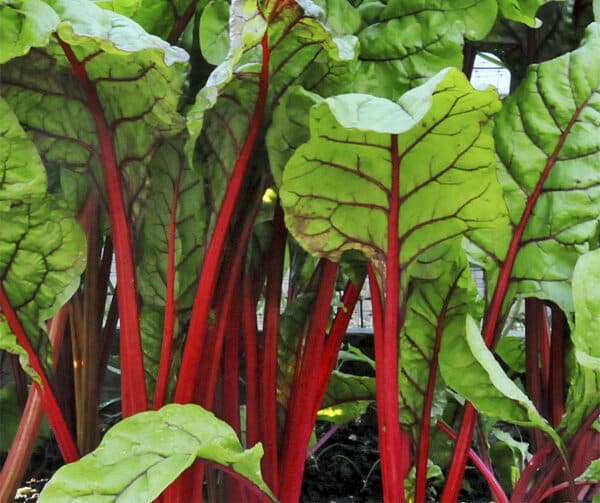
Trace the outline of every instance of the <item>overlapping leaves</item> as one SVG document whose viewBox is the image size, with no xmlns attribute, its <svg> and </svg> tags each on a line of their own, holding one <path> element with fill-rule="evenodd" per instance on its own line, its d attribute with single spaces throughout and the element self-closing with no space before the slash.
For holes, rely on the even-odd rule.
<svg viewBox="0 0 600 503">
<path fill-rule="evenodd" d="M 91 88 L 85 90 L 73 74 L 63 49 L 53 37 L 45 48 L 33 50 L 26 56 L 12 60 L 2 67 L 0 91 L 31 135 L 47 166 L 87 172 L 100 184 L 101 147 L 95 120 L 104 121 L 111 132 L 113 149 L 124 178 L 124 194 L 132 212 L 140 210 L 133 205 L 145 195 L 145 167 L 160 137 L 172 135 L 184 126 L 176 111 L 183 78 L 182 72 L 187 56 L 182 50 L 170 46 L 158 38 L 147 34 L 134 22 L 120 15 L 99 8 L 92 2 L 74 3 L 57 0 L 49 3 L 60 22 L 56 28 L 57 36 L 73 51 L 73 55 L 82 65 Z M 99 98 L 101 110 L 92 110 L 91 94 Z"/>
<path fill-rule="evenodd" d="M 565 312 L 573 312 L 570 283 L 573 268 L 580 254 L 588 250 L 597 233 L 597 220 L 600 209 L 600 174 L 597 161 L 600 145 L 597 129 L 600 113 L 600 65 L 594 56 L 600 49 L 600 36 L 598 24 L 591 24 L 582 47 L 556 59 L 531 67 L 520 87 L 507 98 L 495 122 L 495 142 L 499 159 L 498 174 L 508 209 L 508 220 L 496 232 L 476 231 L 471 236 L 481 250 L 475 255 L 487 273 L 488 294 L 494 291 L 500 269 L 510 272 L 510 283 L 506 298 L 505 310 L 516 294 L 550 299 L 558 303 Z"/>
<path fill-rule="evenodd" d="M 406 273 L 417 267 L 415 259 L 435 244 L 458 235 L 475 226 L 492 226 L 502 210 L 492 167 L 493 155 L 489 117 L 500 107 L 494 91 L 475 92 L 457 70 L 445 70 L 425 85 L 406 94 L 398 104 L 364 95 L 344 95 L 328 99 L 311 110 L 311 140 L 298 149 L 285 168 L 281 196 L 288 226 L 303 246 L 313 253 L 336 261 L 345 249 L 359 249 L 380 268 L 386 253 L 389 212 L 394 198 L 399 200 L 399 237 L 401 244 L 399 268 Z M 398 194 L 390 193 L 393 169 L 399 169 L 401 183 Z M 392 164 L 391 140 L 397 134 L 398 167 Z"/>
<path fill-rule="evenodd" d="M 0 227 L 0 279 L 1 287 L 21 325 L 30 345 L 41 360 L 42 365 L 49 363 L 50 349 L 42 322 L 51 317 L 72 294 L 78 284 L 85 262 L 83 234 L 72 214 L 58 198 L 47 196 L 44 167 L 33 145 L 4 101 L 0 97 L 0 157 L 0 220 L 5 223 Z M 0 317 L 0 347 L 9 351 L 23 354 L 21 349 L 16 345 L 15 334 L 10 331 L 4 319 Z"/>
<path fill-rule="evenodd" d="M 363 22 L 357 34 L 360 44 L 360 52 L 357 64 L 349 71 L 343 72 L 335 65 L 331 65 L 331 72 L 321 86 L 326 94 L 345 92 L 368 93 L 397 100 L 404 92 L 421 84 L 444 68 L 452 66 L 460 68 L 462 64 L 462 49 L 465 37 L 472 40 L 479 40 L 489 32 L 496 18 L 497 2 L 492 0 L 458 1 L 443 0 L 413 1 L 398 0 L 386 3 L 370 2 L 364 3 L 359 9 Z"/>
<path fill-rule="evenodd" d="M 481 308 L 465 257 L 460 248 L 460 240 L 454 240 L 449 243 L 438 247 L 428 258 L 426 267 L 430 275 L 428 279 L 413 281 L 411 292 L 407 301 L 405 321 L 400 334 L 399 383 L 400 399 L 400 422 L 405 429 L 413 434 L 413 439 L 417 442 L 420 434 L 419 428 L 423 420 L 423 414 L 427 414 L 427 420 L 439 420 L 445 405 L 445 383 L 439 375 L 438 355 L 444 339 L 463 336 L 466 316 L 480 316 Z M 425 409 L 427 393 L 431 394 L 431 404 L 429 409 Z"/>
</svg>

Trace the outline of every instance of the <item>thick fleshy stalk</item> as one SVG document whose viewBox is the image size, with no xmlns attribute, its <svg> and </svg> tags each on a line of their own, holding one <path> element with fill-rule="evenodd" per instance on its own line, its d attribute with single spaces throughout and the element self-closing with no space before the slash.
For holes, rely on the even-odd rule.
<svg viewBox="0 0 600 503">
<path fill-rule="evenodd" d="M 310 404 L 314 404 L 317 389 L 315 385 L 318 375 L 325 336 L 329 319 L 330 304 L 337 272 L 337 264 L 321 259 L 319 281 L 307 331 L 303 351 L 297 352 L 297 372 L 293 381 L 287 406 L 286 419 L 281 452 L 279 499 L 283 502 L 291 502 L 298 501 L 300 496 L 306 452 L 312 428 L 316 418 L 316 412 Z"/>
<path fill-rule="evenodd" d="M 262 67 L 259 84 L 259 90 L 255 108 L 243 146 L 236 160 L 231 178 L 228 184 L 217 219 L 213 233 L 207 247 L 193 304 L 191 317 L 181 363 L 174 399 L 175 403 L 189 403 L 193 397 L 198 369 L 202 353 L 211 304 L 219 273 L 221 258 L 233 215 L 236 209 L 243 182 L 261 125 L 268 92 L 268 78 L 269 58 L 268 37 L 266 32 L 262 40 Z"/>
<path fill-rule="evenodd" d="M 120 349 L 122 412 L 124 418 L 147 409 L 147 399 L 140 334 L 136 285 L 131 236 L 123 195 L 120 175 L 113 143 L 112 131 L 105 118 L 103 108 L 94 83 L 89 78 L 86 71 L 86 65 L 98 52 L 79 62 L 70 46 L 55 34 L 57 40 L 69 62 L 73 73 L 79 82 L 84 92 L 89 110 L 95 123 L 97 136 L 100 148 L 100 158 L 102 166 L 114 247 L 117 281 L 119 285 L 119 296 L 118 307 L 120 323 Z"/>
</svg>

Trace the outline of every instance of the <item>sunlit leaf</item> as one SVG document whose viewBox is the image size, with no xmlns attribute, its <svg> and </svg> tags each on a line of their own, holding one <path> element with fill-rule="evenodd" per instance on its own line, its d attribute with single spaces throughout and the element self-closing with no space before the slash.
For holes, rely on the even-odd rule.
<svg viewBox="0 0 600 503">
<path fill-rule="evenodd" d="M 244 450 L 232 428 L 209 412 L 196 405 L 181 405 L 171 404 L 157 411 L 144 412 L 125 419 L 109 430 L 97 449 L 77 462 L 66 465 L 57 471 L 40 495 L 39 502 L 90 501 L 103 501 L 120 499 L 147 502 L 154 500 L 172 482 L 197 459 L 209 461 L 233 470 L 246 479 L 267 495 L 272 495 L 260 475 L 260 460 L 262 456 L 262 447 L 259 443 L 251 449 Z"/>
</svg>

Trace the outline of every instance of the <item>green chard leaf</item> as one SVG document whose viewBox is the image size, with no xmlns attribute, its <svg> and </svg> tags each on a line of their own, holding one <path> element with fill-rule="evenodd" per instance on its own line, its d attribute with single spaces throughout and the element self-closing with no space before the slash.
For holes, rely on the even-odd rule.
<svg viewBox="0 0 600 503">
<path fill-rule="evenodd" d="M 461 334 L 460 332 L 450 334 L 442 339 L 442 349 L 440 353 L 440 369 L 445 382 L 473 404 L 478 411 L 488 416 L 517 425 L 538 428 L 546 433 L 560 446 L 560 439 L 556 433 L 539 413 L 531 401 L 504 372 L 492 353 L 485 345 L 477 323 L 472 317 L 468 316 L 465 324 L 466 332 Z"/>
<path fill-rule="evenodd" d="M 79 284 L 79 277 L 85 265 L 85 241 L 83 233 L 64 203 L 56 197 L 46 195 L 46 180 L 44 167 L 36 150 L 5 101 L 0 99 L 0 219 L 4 223 L 0 227 L 0 286 L 12 310 L 19 320 L 29 344 L 40 358 L 41 364 L 49 370 L 51 353 L 43 322 L 52 316 L 70 297 Z M 0 348 L 21 355 L 25 369 L 31 374 L 31 370 L 26 363 L 25 353 L 19 345 L 5 318 L 6 314 L 0 316 Z"/>
<path fill-rule="evenodd" d="M 143 303 L 140 326 L 142 336 L 148 391 L 152 390 L 156 379 L 162 339 L 164 335 L 163 326 L 168 284 L 169 264 L 169 244 L 172 232 L 173 248 L 173 283 L 172 299 L 175 311 L 174 326 L 166 328 L 173 330 L 174 354 L 179 354 L 182 342 L 182 328 L 189 320 L 204 243 L 204 224 L 206 220 L 206 209 L 202 203 L 203 195 L 202 181 L 198 172 L 189 167 L 183 149 L 184 138 L 176 138 L 161 144 L 150 163 L 149 176 L 149 195 L 138 247 L 138 287 Z M 173 216 L 173 229 L 170 222 Z"/>
<path fill-rule="evenodd" d="M 584 366 L 600 372 L 600 341 L 598 337 L 598 331 L 600 319 L 600 297 L 597 292 L 598 282 L 600 278 L 600 250 L 595 250 L 581 256 L 575 266 L 572 282 L 576 324 L 571 336 L 574 344 L 577 361 Z"/>
<path fill-rule="evenodd" d="M 508 217 L 504 225 L 493 231 L 482 229 L 469 233 L 469 237 L 476 245 L 472 257 L 486 272 L 487 294 L 490 301 L 500 274 L 507 275 L 508 289 L 504 298 L 503 313 L 509 308 L 515 296 L 530 296 L 553 300 L 567 313 L 573 311 L 570 283 L 573 269 L 577 260 L 597 239 L 600 204 L 600 173 L 596 156 L 600 148 L 600 138 L 597 133 L 600 114 L 600 63 L 595 56 L 600 49 L 600 29 L 598 24 L 591 24 L 582 47 L 559 58 L 531 66 L 523 82 L 504 102 L 502 110 L 495 118 L 496 149 L 499 158 L 498 174 L 508 209 Z"/>
<path fill-rule="evenodd" d="M 600 373 L 587 367 L 580 365 L 574 357 L 573 368 L 568 379 L 569 385 L 565 405 L 565 412 L 559 426 L 563 438 L 568 439 L 576 433 L 582 423 L 593 411 L 600 403 Z"/>
<path fill-rule="evenodd" d="M 466 258 L 460 246 L 460 240 L 456 239 L 448 243 L 438 246 L 435 255 L 429 254 L 425 267 L 431 275 L 429 279 L 414 279 L 411 285 L 411 292 L 407 300 L 404 324 L 400 333 L 399 383 L 400 401 L 400 421 L 405 430 L 412 433 L 413 439 L 417 443 L 420 436 L 420 427 L 425 413 L 433 422 L 441 417 L 446 400 L 445 384 L 438 371 L 432 376 L 435 380 L 431 391 L 429 382 L 431 370 L 440 368 L 437 361 L 443 338 L 464 337 L 464 326 L 467 315 L 478 317 L 481 313 L 481 303 L 471 277 Z M 424 410 L 426 396 L 428 392 L 432 393 L 432 401 L 431 410 Z"/>
<path fill-rule="evenodd" d="M 27 54 L 32 47 L 43 47 L 47 44 L 51 34 L 59 22 L 58 16 L 47 3 L 40 0 L 17 0 L 10 2 L 3 2 L 0 6 L 0 64 L 4 64 L 11 59 Z"/>
<path fill-rule="evenodd" d="M 197 459 L 213 462 L 239 474 L 268 496 L 273 498 L 260 473 L 260 460 L 262 456 L 262 447 L 259 443 L 251 449 L 244 450 L 233 429 L 200 406 L 171 404 L 159 410 L 140 413 L 123 420 L 109 430 L 97 449 L 77 462 L 66 465 L 57 471 L 40 495 L 39 502 L 135 500 L 141 502 L 152 502 L 172 482 Z"/>
<path fill-rule="evenodd" d="M 575 10 L 573 2 L 547 2 L 540 6 L 535 19 L 535 32 L 526 24 L 504 18 L 500 18 L 488 36 L 482 41 L 477 44 L 478 50 L 494 53 L 511 72 L 511 85 L 514 89 L 522 80 L 531 61 L 531 56 L 533 52 L 537 63 L 554 58 L 573 50 L 579 46 L 585 27 L 594 19 L 591 10 L 591 4 L 587 9 L 583 1 Z"/>
<path fill-rule="evenodd" d="M 0 283 L 28 338 L 29 343 L 48 372 L 51 354 L 49 343 L 42 322 L 50 318 L 71 296 L 79 284 L 80 276 L 85 264 L 85 236 L 72 214 L 61 201 L 49 196 L 29 203 L 14 204 L 9 210 L 0 210 L 0 221 L 8 223 L 0 227 Z"/>
<path fill-rule="evenodd" d="M 102 179 L 100 137 L 96 124 L 103 123 L 111 131 L 113 148 L 122 178 L 124 198 L 131 215 L 138 215 L 146 192 L 146 166 L 161 137 L 173 135 L 185 125 L 176 111 L 187 59 L 186 53 L 143 31 L 141 27 L 129 19 L 98 7 L 92 2 L 76 3 L 58 0 L 49 3 L 60 20 L 55 33 L 64 42 L 62 48 L 54 37 L 50 40 L 46 48 L 33 50 L 23 57 L 12 60 L 1 67 L 0 93 L 9 104 L 33 140 L 48 169 L 87 172 L 95 185 Z M 79 65 L 80 79 L 75 78 L 72 65 Z M 94 107 L 94 99 L 99 100 L 99 110 Z M 65 50 L 71 52 L 71 62 L 67 58 Z"/>
<path fill-rule="evenodd" d="M 577 477 L 576 481 L 579 482 L 596 482 L 600 481 L 600 459 L 594 459 L 582 474 Z"/>
<path fill-rule="evenodd" d="M 523 23 L 530 27 L 535 27 L 536 23 L 536 14 L 538 9 L 544 4 L 549 2 L 549 0 L 499 0 L 498 3 L 500 14 L 504 18 Z"/>
<path fill-rule="evenodd" d="M 322 102 L 323 98 L 298 86 L 292 88 L 285 93 L 277 105 L 273 113 L 272 123 L 266 135 L 266 143 L 269 159 L 270 168 L 276 185 L 280 186 L 285 165 L 297 148 L 302 144 L 308 141 L 310 137 L 309 120 L 309 111 L 312 106 Z"/>
<path fill-rule="evenodd" d="M 311 253 L 337 261 L 345 250 L 356 249 L 364 253 L 382 274 L 386 251 L 388 222 L 393 197 L 399 200 L 399 237 L 401 241 L 399 265 L 405 285 L 411 273 L 420 271 L 417 257 L 442 241 L 455 237 L 474 226 L 492 226 L 501 211 L 493 170 L 493 156 L 489 118 L 500 108 L 495 91 L 475 92 L 460 72 L 450 69 L 442 72 L 423 86 L 408 93 L 397 103 L 365 95 L 343 95 L 331 98 L 311 110 L 311 139 L 298 149 L 285 168 L 280 195 L 286 214 L 286 222 L 296 239 Z M 398 194 L 391 194 L 392 171 L 398 169 L 401 181 Z M 396 134 L 398 147 L 395 154 L 390 147 Z M 397 167 L 392 161 L 397 152 Z M 366 221 L 369 225 L 355 225 Z"/>
<path fill-rule="evenodd" d="M 339 65 L 331 65 L 331 71 L 319 85 L 320 93 L 326 95 L 351 92 L 366 93 L 397 100 L 407 90 L 420 85 L 446 67 L 454 66 L 460 68 L 462 64 L 462 50 L 465 39 L 478 40 L 484 37 L 492 27 L 497 14 L 497 2 L 490 0 L 425 0 L 395 0 L 385 4 L 370 2 L 360 9 L 364 19 L 361 29 L 356 33 L 360 44 L 360 51 L 356 65 L 344 69 Z"/>
<path fill-rule="evenodd" d="M 196 3 L 196 10 L 201 10 L 207 2 L 205 1 L 196 2 L 193 0 L 141 0 L 133 2 L 129 0 L 97 0 L 96 4 L 105 9 L 110 10 L 127 17 L 131 19 L 143 27 L 146 32 L 159 36 L 164 39 L 168 39 L 174 27 L 180 21 L 185 18 L 186 10 L 191 7 Z"/>
<path fill-rule="evenodd" d="M 318 420 L 326 421 L 337 424 L 344 424 L 364 414 L 365 411 L 369 404 L 375 402 L 375 378 L 371 377 L 354 375 L 334 370 L 331 375 L 329 383 L 318 414 Z"/>
<path fill-rule="evenodd" d="M 7 209 L 12 201 L 25 201 L 44 196 L 46 191 L 46 176 L 44 166 L 34 145 L 29 139 L 6 101 L 0 98 L 0 209 Z"/>
<path fill-rule="evenodd" d="M 303 84 L 304 79 L 321 79 L 322 73 L 309 71 L 319 66 L 314 61 L 327 57 L 339 60 L 352 60 L 355 56 L 355 40 L 336 36 L 323 23 L 324 11 L 316 5 L 308 2 L 290 4 L 267 25 L 263 17 L 269 15 L 258 11 L 255 3 L 245 0 L 233 2 L 229 10 L 229 26 L 223 26 L 224 2 L 216 3 L 204 12 L 207 19 L 219 18 L 217 32 L 228 29 L 228 41 L 222 40 L 217 47 L 215 38 L 205 35 L 202 49 L 211 62 L 220 60 L 227 49 L 225 60 L 212 72 L 204 89 L 199 92 L 187 115 L 190 138 L 185 149 L 192 165 L 201 165 L 209 191 L 208 205 L 217 211 L 226 186 L 247 139 L 255 128 L 271 121 L 272 110 L 290 86 Z M 265 50 L 268 54 L 268 79 L 261 79 L 261 67 L 264 59 L 261 47 L 263 36 L 266 37 Z M 259 97 L 265 100 L 263 116 L 256 116 Z"/>
</svg>

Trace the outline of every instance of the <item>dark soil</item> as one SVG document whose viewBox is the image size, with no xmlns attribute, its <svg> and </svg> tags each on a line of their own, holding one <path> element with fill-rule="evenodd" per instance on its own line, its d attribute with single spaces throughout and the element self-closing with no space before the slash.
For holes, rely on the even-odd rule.
<svg viewBox="0 0 600 503">
<path fill-rule="evenodd" d="M 331 502 L 339 503 L 354 502 L 364 503 L 382 501 L 382 491 L 377 440 L 377 424 L 367 416 L 339 429 L 306 463 L 301 500 L 308 503 Z M 318 439 L 332 427 L 326 423 L 318 423 L 317 430 Z"/>
<path fill-rule="evenodd" d="M 54 473 L 63 463 L 58 447 L 53 439 L 48 439 L 35 448 L 27 471 L 22 485 L 17 492 L 14 501 L 19 503 L 37 501 L 40 492 L 49 479 Z M 4 455 L 0 454 L 0 468 L 4 463 Z"/>
</svg>

